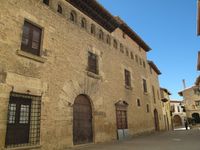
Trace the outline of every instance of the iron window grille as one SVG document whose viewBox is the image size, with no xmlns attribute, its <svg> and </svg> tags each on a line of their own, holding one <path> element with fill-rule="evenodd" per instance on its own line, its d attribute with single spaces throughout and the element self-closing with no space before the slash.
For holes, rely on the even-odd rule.
<svg viewBox="0 0 200 150">
<path fill-rule="evenodd" d="M 8 109 L 8 116 L 7 125 L 6 138 L 5 147 L 7 148 L 11 148 L 28 146 L 32 146 L 39 145 L 40 143 L 40 133 L 41 113 L 41 97 L 39 96 L 35 96 L 27 94 L 23 94 L 12 92 L 11 91 Z M 21 125 L 19 126 L 27 125 L 28 123 L 28 134 L 27 141 L 25 142 L 19 141 L 18 135 L 12 133 L 16 133 L 15 127 Z M 22 99 L 26 101 L 30 101 L 30 105 L 24 105 L 22 104 L 18 105 Z M 14 100 L 17 103 L 13 103 L 13 98 Z M 18 110 L 20 111 L 15 111 Z"/>
<path fill-rule="evenodd" d="M 97 55 L 90 52 L 88 52 L 88 71 L 94 73 L 95 74 L 99 74 L 98 67 L 98 60 Z"/>
</svg>

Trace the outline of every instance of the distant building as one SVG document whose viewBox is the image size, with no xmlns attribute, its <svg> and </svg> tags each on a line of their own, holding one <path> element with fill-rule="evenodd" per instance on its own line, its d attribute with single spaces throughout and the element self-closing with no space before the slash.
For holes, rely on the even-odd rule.
<svg viewBox="0 0 200 150">
<path fill-rule="evenodd" d="M 172 116 L 172 120 L 173 126 L 174 128 L 183 126 L 184 125 L 184 121 L 186 118 L 186 114 L 184 108 L 183 101 L 171 100 L 170 103 Z"/>
<path fill-rule="evenodd" d="M 184 101 L 184 102 L 186 113 L 187 118 L 193 118 L 195 122 L 196 123 L 200 123 L 200 98 L 199 87 L 194 85 L 194 86 L 191 87 L 183 90 L 184 91 L 179 92 L 179 95 L 183 97 Z"/>
<path fill-rule="evenodd" d="M 172 128 L 172 119 L 170 105 L 170 97 L 168 97 L 172 94 L 165 88 L 160 88 L 161 96 L 162 104 L 164 119 L 165 125 L 165 129 L 167 130 L 171 130 Z"/>
</svg>

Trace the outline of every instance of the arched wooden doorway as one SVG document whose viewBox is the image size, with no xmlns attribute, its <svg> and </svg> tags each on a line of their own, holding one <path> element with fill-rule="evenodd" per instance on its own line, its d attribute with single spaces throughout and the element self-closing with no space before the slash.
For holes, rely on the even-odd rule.
<svg viewBox="0 0 200 150">
<path fill-rule="evenodd" d="M 93 137 L 92 120 L 92 109 L 90 101 L 87 96 L 83 95 L 79 95 L 75 100 L 73 107 L 73 141 L 74 145 L 90 143 L 94 142 L 93 141 Z"/>
<path fill-rule="evenodd" d="M 179 115 L 175 115 L 173 118 L 173 121 L 174 127 L 178 127 L 182 126 L 182 121 L 180 116 Z"/>
<path fill-rule="evenodd" d="M 157 110 L 158 109 L 154 109 L 154 118 L 155 130 L 158 131 L 159 131 L 159 118 Z"/>
</svg>

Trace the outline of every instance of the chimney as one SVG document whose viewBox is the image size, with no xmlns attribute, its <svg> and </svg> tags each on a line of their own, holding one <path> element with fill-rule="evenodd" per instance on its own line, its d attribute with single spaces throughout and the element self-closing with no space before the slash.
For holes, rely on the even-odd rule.
<svg viewBox="0 0 200 150">
<path fill-rule="evenodd" d="M 182 80 L 183 84 L 183 88 L 186 89 L 186 84 L 185 79 Z"/>
</svg>

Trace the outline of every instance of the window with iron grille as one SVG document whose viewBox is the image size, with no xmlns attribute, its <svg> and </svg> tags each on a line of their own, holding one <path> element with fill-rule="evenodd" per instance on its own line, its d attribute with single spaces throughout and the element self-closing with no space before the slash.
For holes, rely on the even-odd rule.
<svg viewBox="0 0 200 150">
<path fill-rule="evenodd" d="M 88 52 L 88 71 L 93 73 L 98 74 L 99 73 L 98 68 L 98 60 L 97 55 L 90 52 Z"/>
<path fill-rule="evenodd" d="M 24 23 L 23 30 L 21 46 L 21 50 L 25 51 L 32 54 L 37 55 L 39 56 L 40 54 L 41 39 L 42 29 L 26 21 Z"/>
<path fill-rule="evenodd" d="M 10 97 L 8 109 L 8 118 L 7 125 L 6 138 L 5 147 L 7 148 L 11 148 L 27 146 L 32 146 L 39 145 L 40 143 L 40 128 L 41 108 L 41 97 L 11 92 Z"/>
<path fill-rule="evenodd" d="M 145 79 L 143 79 L 143 89 L 144 93 L 147 93 L 147 83 Z"/>
<path fill-rule="evenodd" d="M 124 71 L 125 77 L 125 86 L 131 87 L 131 76 L 130 71 L 129 71 L 125 69 Z"/>
</svg>

